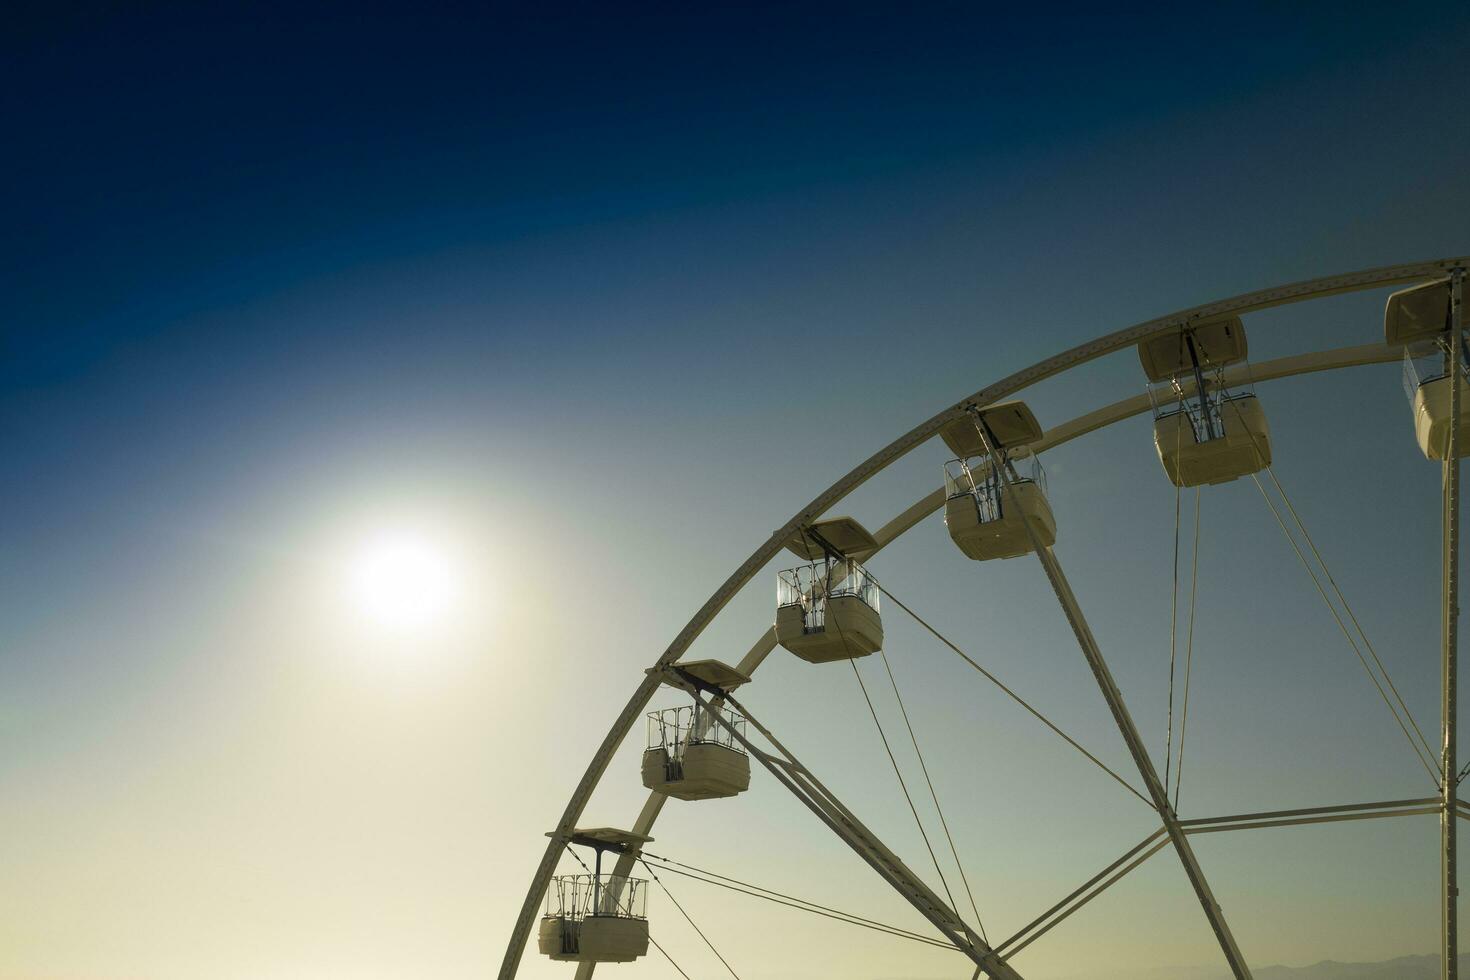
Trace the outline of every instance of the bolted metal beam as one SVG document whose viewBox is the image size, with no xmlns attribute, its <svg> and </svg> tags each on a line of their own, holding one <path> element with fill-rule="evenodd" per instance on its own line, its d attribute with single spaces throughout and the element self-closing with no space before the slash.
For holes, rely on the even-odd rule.
<svg viewBox="0 0 1470 980">
<path fill-rule="evenodd" d="M 1447 449 L 1442 466 L 1442 556 L 1443 560 L 1442 627 L 1442 804 L 1440 817 L 1441 883 L 1442 980 L 1458 980 L 1458 903 L 1456 794 L 1458 781 L 1457 734 L 1458 593 L 1459 587 L 1459 454 L 1462 372 L 1463 327 L 1462 304 L 1464 268 L 1457 268 L 1451 271 L 1449 341 L 1445 354 L 1447 374 L 1450 380 L 1450 426 Z"/>
<path fill-rule="evenodd" d="M 1137 767 L 1149 794 L 1236 980 L 1253 980 L 1252 975 L 1207 881 L 1132 718 L 1058 560 L 1049 547 L 1044 546 L 1028 518 L 1022 521 L 1033 547 Z M 976 406 L 970 412 L 1004 488 L 1002 502 L 1013 494 L 1016 475 L 1010 461 L 997 449 L 997 443 Z"/>
<path fill-rule="evenodd" d="M 727 693 L 701 683 L 672 666 L 668 673 L 680 677 L 702 704 L 707 692 L 732 704 L 780 755 L 772 755 L 754 744 L 721 714 L 714 714 L 713 719 L 766 768 L 769 773 L 809 809 L 896 890 L 977 966 L 977 970 L 996 980 L 1021 980 L 1021 976 L 1003 960 L 964 919 L 931 889 L 861 821 L 745 707 Z"/>
</svg>

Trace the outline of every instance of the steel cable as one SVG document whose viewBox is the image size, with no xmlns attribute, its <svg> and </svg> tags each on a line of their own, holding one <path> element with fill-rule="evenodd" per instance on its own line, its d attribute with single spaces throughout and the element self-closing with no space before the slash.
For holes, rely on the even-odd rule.
<svg viewBox="0 0 1470 980">
<path fill-rule="evenodd" d="M 711 883 L 727 882 L 743 889 L 752 889 L 765 894 L 754 896 L 763 898 L 770 896 L 817 910 L 879 928 L 896 931 L 912 937 L 929 940 L 931 938 L 915 932 L 830 907 L 702 868 L 644 850 L 643 857 L 653 859 L 659 868 L 679 874 L 696 873 L 688 876 L 703 880 L 702 876 L 719 880 Z M 937 940 L 942 945 L 952 945 Z"/>
<path fill-rule="evenodd" d="M 1177 613 L 1179 585 L 1179 566 L 1182 488 L 1181 484 L 1175 480 L 1175 502 L 1170 629 L 1170 653 L 1168 679 L 1168 696 L 1166 738 L 1166 763 L 1163 784 L 1167 792 L 1170 779 L 1174 725 L 1173 720 L 1177 642 Z M 1176 462 L 1182 453 L 1183 426 L 1176 425 Z M 1176 414 L 1183 415 L 1185 410 L 1182 388 L 1175 387 L 1178 393 Z M 1181 360 L 1184 342 L 1182 330 L 1180 334 Z"/>
<path fill-rule="evenodd" d="M 1201 490 L 1196 486 L 1194 532 L 1192 550 L 1192 571 L 1186 646 L 1186 660 L 1184 676 L 1182 712 L 1177 763 L 1175 770 L 1174 808 L 1177 812 L 1181 784 L 1192 669 L 1192 652 L 1197 596 Z M 1167 794 L 1167 782 L 1164 789 Z"/>
<path fill-rule="evenodd" d="M 1438 789 L 1442 785 L 1431 761 L 1426 761 L 1421 752 L 1419 744 L 1415 741 L 1387 693 L 1343 621 L 1335 606 L 1328 597 L 1317 575 L 1289 530 L 1279 511 L 1257 476 L 1252 473 L 1252 478 L 1258 488 L 1286 538 L 1305 569 L 1341 631 L 1400 728 L 1414 753 L 1431 777 Z"/>
<path fill-rule="evenodd" d="M 1272 469 L 1268 467 L 1266 471 L 1312 553 L 1353 625 L 1409 722 L 1413 727 L 1426 752 L 1433 758 L 1434 752 L 1419 725 L 1415 720 L 1365 632 L 1306 528 L 1296 511 L 1289 496 Z"/>
<path fill-rule="evenodd" d="M 1406 724 L 1343 621 L 1336 607 L 1328 597 L 1315 571 L 1306 558 L 1259 478 L 1254 472 L 1251 476 L 1272 514 L 1346 639 L 1420 761 L 1438 788 L 1442 786 L 1441 780 L 1448 777 L 1434 761 L 1434 753 L 1406 705 L 1322 557 L 1270 465 L 1264 467 L 1342 605 L 1400 705 L 1407 720 Z M 1255 435 L 1246 424 L 1239 407 L 1231 400 L 1227 400 L 1250 438 L 1258 456 L 1267 459 Z M 1411 725 L 1418 734 L 1419 742 L 1408 732 Z"/>
<path fill-rule="evenodd" d="M 880 651 L 880 655 L 900 709 L 906 727 L 909 733 L 925 779 L 963 884 L 982 937 L 988 945 L 989 940 L 970 885 L 945 817 L 916 736 L 912 726 L 885 651 Z"/>
<path fill-rule="evenodd" d="M 687 980 L 692 980 L 689 976 L 656 940 L 650 935 L 649 940 L 654 946 L 665 958 L 676 971 Z"/>
<path fill-rule="evenodd" d="M 697 925 L 689 914 L 672 894 L 650 865 L 640 855 L 638 859 L 661 889 L 695 931 L 725 967 L 725 968 L 735 980 L 739 980 L 739 977 L 705 934 Z"/>
<path fill-rule="evenodd" d="M 948 899 L 951 909 L 955 909 L 956 903 L 951 890 L 908 789 L 890 745 L 865 685 L 858 670 L 855 660 L 849 658 L 848 662 L 852 668 L 892 766 L 903 794 L 915 821 Z"/>
<path fill-rule="evenodd" d="M 1168 699 L 1166 733 L 1166 761 L 1164 777 L 1164 784 L 1166 788 L 1170 781 L 1174 725 L 1173 719 L 1175 696 L 1175 683 L 1177 640 L 1177 612 L 1179 584 L 1179 547 L 1181 523 L 1181 503 L 1182 487 L 1176 483 L 1174 537 L 1170 629 L 1170 652 L 1168 676 Z"/>
<path fill-rule="evenodd" d="M 951 943 L 918 934 L 907 930 L 834 909 L 712 872 L 649 854 L 647 857 L 655 858 L 658 867 L 665 871 L 742 894 L 845 923 L 859 926 L 894 936 L 946 949 L 959 949 Z"/>
<path fill-rule="evenodd" d="M 880 591 L 941 642 L 1014 701 L 1035 717 L 1091 762 L 1111 777 L 1151 809 L 1153 805 L 1144 795 L 1039 711 L 1008 687 L 993 674 L 982 666 L 885 588 L 875 581 Z"/>
<path fill-rule="evenodd" d="M 959 918 L 957 905 L 946 877 L 935 853 L 922 821 L 913 802 L 905 781 L 870 697 L 861 676 L 854 658 L 849 658 L 847 662 L 851 665 L 891 763 L 906 801 L 913 815 L 922 838 L 956 918 L 963 924 L 963 920 Z M 901 697 L 886 658 L 886 653 L 882 653 L 883 661 L 902 713 L 922 769 L 937 809 L 958 868 L 966 887 L 982 938 L 988 944 L 987 937 L 966 878 L 941 808 L 915 735 L 911 726 Z M 851 652 L 851 646 L 841 625 L 840 619 L 833 617 L 832 622 L 842 640 L 846 652 Z M 830 588 L 830 575 L 826 585 Z M 966 933 L 971 932 L 966 924 Z M 876 585 L 876 579 L 869 579 Z M 851 574 L 850 565 L 847 574 Z M 830 606 L 830 594 L 827 600 Z M 827 542 L 822 541 L 824 548 Z"/>
<path fill-rule="evenodd" d="M 1437 788 L 1441 786 L 1441 779 L 1448 776 L 1434 761 L 1434 753 L 1418 724 L 1414 719 L 1337 583 L 1271 466 L 1267 465 L 1265 469 L 1339 600 L 1403 710 L 1407 725 L 1391 701 L 1321 585 L 1315 572 L 1294 539 L 1258 476 L 1251 474 L 1253 480 L 1291 546 L 1311 578 L 1337 624 L 1413 749 L 1416 756 L 1429 773 Z M 1227 399 L 1260 458 L 1267 459 L 1269 454 L 1263 452 L 1255 434 L 1246 423 L 1238 405 Z M 1420 737 L 1417 744 L 1408 730 L 1410 725 Z"/>
</svg>

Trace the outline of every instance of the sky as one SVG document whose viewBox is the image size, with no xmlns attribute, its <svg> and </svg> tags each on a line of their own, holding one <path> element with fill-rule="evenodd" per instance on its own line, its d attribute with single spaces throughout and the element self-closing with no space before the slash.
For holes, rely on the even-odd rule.
<svg viewBox="0 0 1470 980">
<path fill-rule="evenodd" d="M 701 603 L 774 529 L 867 455 L 959 398 L 1062 349 L 1153 316 L 1273 284 L 1467 252 L 1466 9 L 1460 5 L 1298 5 L 997 9 L 979 5 L 255 5 L 74 3 L 22 8 L 0 36 L 4 237 L 0 241 L 0 445 L 0 977 L 33 980 L 476 977 L 496 971 L 531 873 L 577 779 L 629 692 Z M 1433 792 L 1248 480 L 1204 490 L 1184 817 L 1415 796 Z M 1145 810 L 888 606 L 886 647 L 991 936 L 1012 932 L 1154 829 Z M 1415 449 L 1397 365 L 1260 384 L 1281 479 L 1422 726 L 1438 713 L 1438 472 Z M 1386 959 L 1435 949 L 1434 817 L 1199 838 L 1198 855 L 1252 964 Z M 1174 498 L 1140 417 L 1046 454 L 1060 557 L 1154 753 L 1164 743 Z M 967 562 L 933 516 L 873 561 L 887 586 L 1121 772 L 1130 762 L 1035 561 Z M 760 771 L 741 798 L 668 805 L 650 851 L 913 929 L 923 921 Z M 917 870 L 926 855 L 849 670 L 813 667 L 777 650 L 742 699 Z M 1164 852 L 1015 959 L 1025 977 L 1076 980 L 1218 966 L 1219 954 L 1175 860 Z M 968 977 L 961 958 L 682 881 L 666 884 L 743 978 Z M 1254 360 L 1380 340 L 1383 290 L 1248 316 Z M 1136 358 L 1125 351 L 1024 393 L 1046 427 L 1144 390 Z M 938 485 L 945 452 L 931 441 L 838 507 L 874 528 Z M 771 622 L 776 560 L 719 616 L 690 654 L 735 662 Z M 585 825 L 629 825 L 642 802 L 637 725 L 586 810 Z M 719 963 L 656 887 L 651 932 L 692 978 L 722 975 Z M 373 576 L 385 554 L 439 591 L 408 609 Z M 861 666 L 891 736 L 900 722 L 872 660 Z M 656 952 L 617 976 L 677 977 Z M 567 976 L 530 950 L 520 976 Z"/>
</svg>

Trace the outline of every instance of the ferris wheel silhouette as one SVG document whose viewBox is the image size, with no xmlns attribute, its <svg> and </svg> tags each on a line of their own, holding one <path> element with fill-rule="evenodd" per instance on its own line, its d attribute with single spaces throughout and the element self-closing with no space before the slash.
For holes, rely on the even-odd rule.
<svg viewBox="0 0 1470 980">
<path fill-rule="evenodd" d="M 513 978 L 539 919 L 538 948 L 553 959 L 577 963 L 577 980 L 588 980 L 599 963 L 632 961 L 649 949 L 645 880 L 635 869 L 699 871 L 643 850 L 666 801 L 732 797 L 749 789 L 752 759 L 932 924 L 935 934 L 922 935 L 708 872 L 700 873 L 764 898 L 955 950 L 969 959 L 977 976 L 1018 980 L 1011 958 L 1160 850 L 1174 851 L 1229 969 L 1241 980 L 1252 975 L 1190 841 L 1196 834 L 1433 813 L 1439 815 L 1442 976 L 1457 976 L 1457 826 L 1470 810 L 1456 795 L 1463 771 L 1456 755 L 1460 457 L 1468 451 L 1463 424 L 1470 415 L 1470 352 L 1464 333 L 1462 294 L 1469 258 L 1448 258 L 1327 277 L 1263 290 L 1158 317 L 1072 348 L 989 385 L 914 427 L 846 474 L 778 529 L 705 602 L 641 679 L 594 755 L 548 841 L 512 931 L 499 976 Z M 1175 489 L 1254 479 L 1393 719 L 1439 791 L 1430 797 L 1183 819 L 1177 813 L 1178 771 L 1171 794 L 1174 662 L 1170 669 L 1170 740 L 1162 773 L 1145 745 L 1053 546 L 1058 536 L 1040 457 L 1049 449 L 1144 413 L 1152 413 L 1157 456 Z M 895 605 L 1155 812 L 1158 828 L 1015 934 L 993 944 L 965 914 L 941 871 L 940 895 L 906 864 L 743 703 L 738 693 L 777 646 L 825 670 L 877 654 L 885 666 L 883 618 Z M 1416 441 L 1425 456 L 1442 464 L 1442 715 L 1436 745 L 1420 729 L 1271 468 L 1271 436 L 1254 383 L 1403 359 Z M 960 552 L 977 562 L 1035 556 L 1135 766 L 1129 775 L 1110 768 L 881 585 L 868 562 L 907 531 L 938 511 Z M 1345 293 L 1394 286 L 1384 315 L 1385 343 L 1330 349 L 1250 365 L 1244 317 L 1262 310 Z M 1035 384 L 1126 348 L 1136 348 L 1149 390 L 1045 430 L 1017 394 Z M 949 448 L 944 483 L 871 533 L 853 518 L 827 515 L 852 491 L 936 435 Z M 779 573 L 774 621 L 738 663 L 681 659 L 717 613 L 785 548 L 800 562 Z M 664 685 L 686 694 L 688 703 L 649 713 L 641 778 L 651 794 L 628 829 L 578 827 L 587 801 L 655 695 Z M 556 875 L 560 859 L 571 850 L 583 873 Z M 923 773 L 952 851 L 954 844 L 925 766 Z M 1184 665 L 1182 722 L 1187 723 L 1188 666 Z M 971 891 L 960 864 L 960 893 Z M 590 865 L 574 849 L 591 850 Z"/>
</svg>

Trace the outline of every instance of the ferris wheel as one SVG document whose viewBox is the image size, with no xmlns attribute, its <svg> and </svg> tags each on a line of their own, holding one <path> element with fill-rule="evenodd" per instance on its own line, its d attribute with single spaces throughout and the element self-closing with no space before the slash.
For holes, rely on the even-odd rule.
<svg viewBox="0 0 1470 980">
<path fill-rule="evenodd" d="M 781 903 L 953 949 L 973 965 L 974 975 L 1013 980 L 1023 976 L 1011 958 L 1161 850 L 1173 851 L 1231 973 L 1242 980 L 1253 976 L 1190 839 L 1202 833 L 1426 814 L 1439 816 L 1442 977 L 1457 977 L 1457 825 L 1470 811 L 1456 793 L 1470 766 L 1461 769 L 1456 753 L 1460 457 L 1469 453 L 1463 425 L 1470 416 L 1470 354 L 1461 310 L 1468 256 L 1366 270 L 1267 289 L 1158 317 L 1072 348 L 989 385 L 916 426 L 846 474 L 771 535 L 708 599 L 643 676 L 595 753 L 548 841 L 512 931 L 499 976 L 513 979 L 534 931 L 541 954 L 576 965 L 576 980 L 589 980 L 599 963 L 631 962 L 649 951 L 647 879 L 670 864 L 644 851 L 667 800 L 698 801 L 735 796 L 750 789 L 752 760 L 933 925 L 934 933 L 920 934 L 716 875 Z M 1162 472 L 1177 490 L 1254 479 L 1383 702 L 1439 791 L 1435 796 L 1186 819 L 1176 813 L 1178 789 L 1148 750 L 1053 546 L 1062 535 L 1050 505 L 1041 457 L 1049 450 L 1129 418 L 1150 414 Z M 897 612 L 913 620 L 1156 813 L 1155 830 L 1009 938 L 990 941 L 954 896 L 970 892 L 968 880 L 934 891 L 747 707 L 742 689 L 778 647 L 824 671 L 876 654 L 886 666 L 883 617 Z M 1271 433 L 1255 382 L 1402 360 L 1415 440 L 1425 457 L 1442 464 L 1441 725 L 1433 740 L 1420 729 L 1272 470 Z M 1037 560 L 1133 763 L 1132 773 L 1111 769 L 883 586 L 870 566 L 884 548 L 936 513 L 961 553 L 974 561 Z M 1384 343 L 1331 349 L 1250 364 L 1244 317 L 1259 311 L 1342 293 L 1396 286 L 1385 307 Z M 1147 393 L 1105 405 L 1047 429 L 1017 395 L 1037 383 L 1129 347 L 1136 350 Z M 874 531 L 831 510 L 855 489 L 937 435 L 948 450 L 943 482 Z M 784 549 L 796 560 L 778 575 L 774 621 L 737 662 L 681 659 L 717 614 Z M 583 811 L 617 751 L 646 714 L 646 741 L 640 768 L 648 799 L 625 829 L 579 826 Z M 665 686 L 683 704 L 648 711 Z M 556 874 L 568 853 L 580 865 L 578 873 Z M 944 837 L 954 844 L 935 794 Z"/>
</svg>

